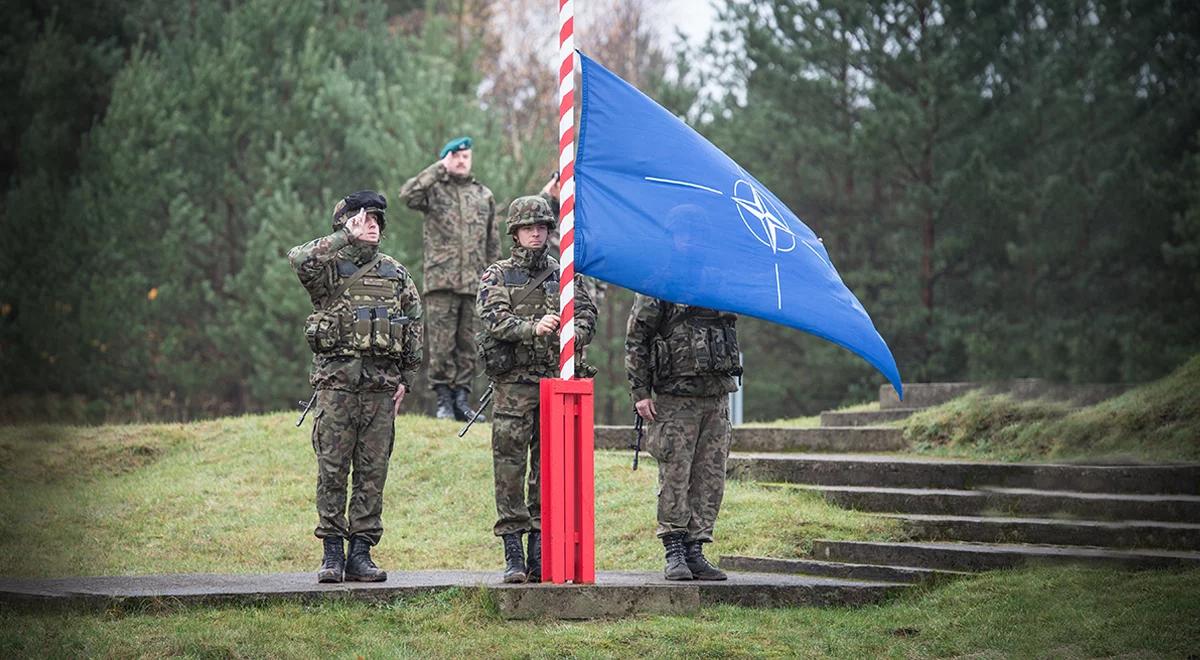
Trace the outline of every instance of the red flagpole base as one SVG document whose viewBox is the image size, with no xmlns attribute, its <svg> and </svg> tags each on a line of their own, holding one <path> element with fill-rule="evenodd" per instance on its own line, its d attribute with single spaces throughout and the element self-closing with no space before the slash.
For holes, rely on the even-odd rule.
<svg viewBox="0 0 1200 660">
<path fill-rule="evenodd" d="M 568 380 L 545 378 L 540 381 L 540 478 L 542 533 L 542 578 L 544 582 L 556 583 L 595 584 L 594 508 L 594 392 L 592 379 L 574 379 Z"/>
</svg>

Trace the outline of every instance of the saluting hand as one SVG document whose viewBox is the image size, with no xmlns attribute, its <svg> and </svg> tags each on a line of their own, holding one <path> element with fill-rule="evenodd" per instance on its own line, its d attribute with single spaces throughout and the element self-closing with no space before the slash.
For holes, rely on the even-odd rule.
<svg viewBox="0 0 1200 660">
<path fill-rule="evenodd" d="M 361 240 L 366 233 L 366 210 L 362 209 L 356 214 L 346 222 L 346 227 L 350 234 L 353 240 L 357 241 Z"/>
<path fill-rule="evenodd" d="M 541 191 L 542 193 L 547 194 L 557 199 L 561 189 L 561 182 L 557 172 L 552 175 Z"/>
</svg>

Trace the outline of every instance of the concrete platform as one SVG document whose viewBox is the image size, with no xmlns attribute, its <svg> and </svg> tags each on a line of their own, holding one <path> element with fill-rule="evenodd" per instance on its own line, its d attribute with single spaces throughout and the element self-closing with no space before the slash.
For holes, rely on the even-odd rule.
<svg viewBox="0 0 1200 660">
<path fill-rule="evenodd" d="M 743 426 L 734 428 L 732 447 L 733 451 L 752 452 L 882 452 L 899 451 L 907 448 L 901 429 L 885 427 L 872 428 L 854 427 L 793 428 L 785 427 L 750 427 Z M 635 438 L 635 432 L 633 426 L 596 426 L 593 446 L 598 449 L 629 449 Z"/>
<path fill-rule="evenodd" d="M 722 568 L 728 571 L 749 571 L 809 575 L 858 580 L 869 580 L 910 584 L 927 582 L 940 579 L 946 579 L 970 574 L 965 572 L 902 566 L 894 566 L 870 564 L 857 564 L 823 561 L 811 559 L 787 559 L 746 556 L 722 556 L 719 563 Z"/>
<path fill-rule="evenodd" d="M 1015 567 L 1027 564 L 1080 564 L 1139 570 L 1143 569 L 1200 568 L 1200 553 L 1162 550 L 1116 550 L 1100 548 L 1045 545 L 966 543 L 901 543 L 834 541 L 819 540 L 814 542 L 813 556 L 822 560 L 831 561 L 907 566 L 958 571 L 980 571 Z"/>
<path fill-rule="evenodd" d="M 782 483 L 903 488 L 973 489 L 985 487 L 1036 489 L 1104 493 L 1200 495 L 1200 464 L 1160 465 L 1086 465 L 1039 463 L 1011 463 L 944 460 L 907 456 L 882 456 L 843 454 L 804 454 L 778 455 L 759 453 L 735 453 L 730 456 L 728 467 L 730 477 Z"/>
<path fill-rule="evenodd" d="M 866 411 L 825 411 L 820 414 L 820 422 L 822 427 L 857 427 L 879 425 L 903 420 L 922 409 L 916 408 L 894 408 L 886 410 Z"/>
<path fill-rule="evenodd" d="M 1200 523 L 1200 496 L 1085 493 L 1080 492 L 989 488 L 977 490 L 903 488 L 881 488 L 861 486 L 814 486 L 798 484 L 779 484 L 780 488 L 820 492 L 826 500 L 839 506 L 866 512 L 961 516 L 982 515 L 1007 515 L 1027 517 L 1064 516 L 1077 519 L 1126 521 L 1131 520 Z"/>
<path fill-rule="evenodd" d="M 44 579 L 0 578 L 0 605 L 9 606 L 108 608 L 119 606 L 222 604 L 286 600 L 312 602 L 327 600 L 387 601 L 458 588 L 485 588 L 494 596 L 503 617 L 517 619 L 541 618 L 582 619 L 648 614 L 686 614 L 708 605 L 729 604 L 758 607 L 803 606 L 851 606 L 877 602 L 906 587 L 893 583 L 760 573 L 731 573 L 728 582 L 667 582 L 659 572 L 599 572 L 596 585 L 505 585 L 497 572 L 444 571 L 392 572 L 385 583 L 317 584 L 313 573 L 245 575 L 189 574 Z"/>
<path fill-rule="evenodd" d="M 941 541 L 945 540 L 998 543 L 1021 543 L 1094 546 L 1117 548 L 1148 548 L 1182 550 L 1200 550 L 1200 525 L 1196 524 L 1153 521 L 1119 521 L 1065 520 L 1061 519 L 931 515 L 912 515 L 878 514 L 902 521 L 909 538 L 919 541 Z"/>
</svg>

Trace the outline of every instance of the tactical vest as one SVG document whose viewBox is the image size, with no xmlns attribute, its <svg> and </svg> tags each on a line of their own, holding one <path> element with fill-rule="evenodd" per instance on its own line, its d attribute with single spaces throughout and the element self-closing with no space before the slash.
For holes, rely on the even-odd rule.
<svg viewBox="0 0 1200 660">
<path fill-rule="evenodd" d="M 485 372 L 488 376 L 496 376 L 520 368 L 538 367 L 552 369 L 557 365 L 558 353 L 557 336 L 552 333 L 541 337 L 535 336 L 519 342 L 510 342 L 497 339 L 483 328 L 477 333 L 476 341 Z M 536 320 L 549 313 L 556 313 L 559 291 L 557 267 L 551 259 L 546 266 L 554 271 L 538 287 L 538 291 L 532 291 L 513 307 L 512 312 L 521 318 Z M 511 298 L 515 298 L 532 284 L 535 276 L 514 265 L 510 265 L 503 270 L 503 283 Z"/>
<path fill-rule="evenodd" d="M 655 378 L 664 380 L 685 377 L 719 376 L 724 377 L 740 376 L 742 372 L 736 329 L 736 315 L 693 306 L 674 305 L 672 315 L 661 330 L 655 346 Z"/>
<path fill-rule="evenodd" d="M 311 350 L 315 353 L 333 356 L 384 356 L 399 360 L 404 350 L 405 328 L 411 321 L 398 306 L 404 285 L 403 273 L 391 261 L 382 260 L 368 272 L 353 282 L 342 295 L 326 301 L 323 307 L 314 311 L 307 319 L 305 334 Z M 335 293 L 343 288 L 344 281 L 360 268 L 350 260 L 337 260 L 332 286 Z"/>
</svg>

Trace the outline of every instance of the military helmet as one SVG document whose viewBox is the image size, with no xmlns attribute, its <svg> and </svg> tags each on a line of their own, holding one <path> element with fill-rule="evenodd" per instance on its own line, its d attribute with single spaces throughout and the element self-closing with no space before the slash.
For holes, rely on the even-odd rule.
<svg viewBox="0 0 1200 660">
<path fill-rule="evenodd" d="M 509 234 L 515 236 L 518 227 L 545 224 L 551 232 L 557 227 L 556 220 L 548 202 L 540 196 L 524 196 L 516 199 L 509 205 L 507 225 Z"/>
<path fill-rule="evenodd" d="M 351 194 L 340 200 L 335 206 L 333 213 L 333 226 L 335 230 L 342 228 L 347 221 L 361 210 L 377 214 L 380 233 L 384 230 L 386 222 L 385 214 L 387 206 L 386 198 L 380 193 L 370 190 L 363 190 Z"/>
</svg>

